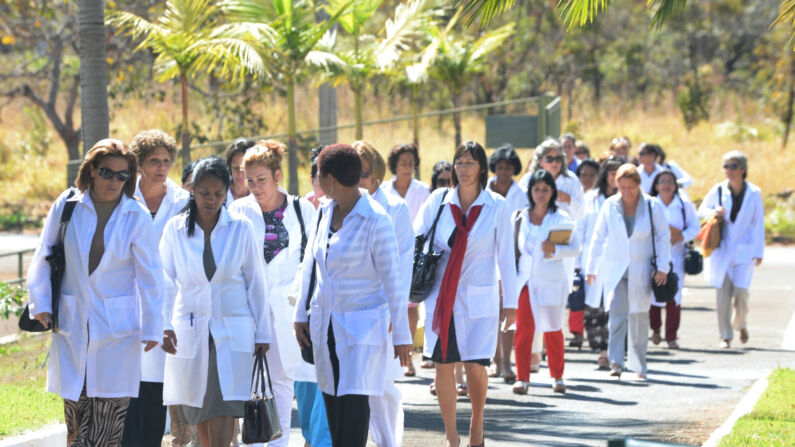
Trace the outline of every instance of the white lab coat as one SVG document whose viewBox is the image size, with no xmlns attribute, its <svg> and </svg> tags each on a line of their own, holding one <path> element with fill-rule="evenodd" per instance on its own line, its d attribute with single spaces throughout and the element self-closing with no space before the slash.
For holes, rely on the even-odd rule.
<svg viewBox="0 0 795 447">
<path fill-rule="evenodd" d="M 529 202 L 527 194 L 527 190 L 523 188 L 518 182 L 514 181 L 508 191 L 505 197 L 505 202 L 509 212 L 513 215 L 513 212 L 519 209 L 523 209 L 529 207 Z M 487 189 L 493 191 L 492 184 L 496 181 L 496 177 L 490 177 L 487 183 Z"/>
<path fill-rule="evenodd" d="M 562 202 L 558 200 L 556 204 L 559 209 L 567 213 L 573 220 L 578 221 L 584 217 L 586 211 L 584 194 L 581 183 L 575 174 L 568 170 L 565 176 L 562 172 L 555 181 L 557 189 L 566 193 L 570 196 L 570 203 Z M 530 179 L 533 173 L 528 172 L 519 181 L 520 186 L 527 192 Z"/>
<path fill-rule="evenodd" d="M 669 225 L 682 231 L 682 235 L 684 240 L 671 245 L 671 258 L 673 263 L 674 271 L 677 275 L 679 280 L 679 289 L 675 297 L 675 301 L 677 305 L 681 305 L 682 293 L 684 286 L 684 279 L 685 275 L 684 266 L 684 258 L 686 251 L 685 243 L 693 241 L 700 231 L 700 222 L 697 216 L 695 206 L 689 201 L 683 199 L 679 196 L 674 196 L 673 200 L 667 206 L 661 199 L 660 202 L 666 210 L 666 216 Z M 665 307 L 666 303 L 660 303 L 653 300 L 651 305 L 659 307 Z"/>
<path fill-rule="evenodd" d="M 662 166 L 663 168 L 671 171 L 676 176 L 678 185 L 680 189 L 687 188 L 692 185 L 693 181 L 692 177 L 680 166 L 676 162 L 672 161 L 666 161 Z"/>
<path fill-rule="evenodd" d="M 390 320 L 392 324 L 392 344 L 397 345 L 411 344 L 411 336 L 408 329 L 407 296 L 400 292 L 406 289 L 401 282 L 409 279 L 400 277 L 397 241 L 393 224 L 385 210 L 369 194 L 364 194 L 345 218 L 341 229 L 329 238 L 329 228 L 334 207 L 338 203 L 333 200 L 322 206 L 322 216 L 317 232 L 309 244 L 302 268 L 302 278 L 299 303 L 296 307 L 295 322 L 309 322 L 318 386 L 323 393 L 339 396 L 353 394 L 381 396 L 390 378 L 384 372 L 394 353 L 388 340 Z M 339 384 L 335 393 L 333 375 L 328 344 L 329 324 L 333 324 L 336 354 L 339 360 Z M 306 315 L 305 304 L 313 260 L 317 261 L 314 297 L 311 303 L 311 319 Z"/>
<path fill-rule="evenodd" d="M 586 215 L 579 225 L 577 229 L 582 246 L 582 249 L 578 258 L 580 268 L 584 271 L 587 264 L 587 260 L 594 233 L 597 218 L 606 198 L 597 188 L 589 191 L 585 194 L 586 210 Z M 596 283 L 592 286 L 585 284 L 586 289 L 586 305 L 592 308 L 599 308 L 603 294 L 606 296 L 604 289 L 604 277 L 599 272 L 599 267 L 600 263 L 596 261 L 595 265 Z"/>
<path fill-rule="evenodd" d="M 698 210 L 700 217 L 705 218 L 712 214 L 714 209 L 719 206 L 718 193 L 718 187 L 721 187 L 723 207 L 726 211 L 723 226 L 722 239 L 719 246 L 715 249 L 707 260 L 707 281 L 710 286 L 720 289 L 727 273 L 734 287 L 749 289 L 754 268 L 753 259 L 757 258 L 762 259 L 764 255 L 765 235 L 764 222 L 764 210 L 760 187 L 746 181 L 746 189 L 741 207 L 735 222 L 731 222 L 730 216 L 732 205 L 732 198 L 727 180 L 712 187 L 705 197 Z"/>
<path fill-rule="evenodd" d="M 409 209 L 412 221 L 415 220 L 423 204 L 430 194 L 430 189 L 428 184 L 413 178 L 406 193 L 405 197 L 402 197 L 398 191 L 394 187 L 395 178 L 394 177 L 386 181 L 380 186 L 386 193 L 394 195 L 397 197 L 405 200 Z"/>
<path fill-rule="evenodd" d="M 643 165 L 637 167 L 637 169 L 641 179 L 641 190 L 647 194 L 651 194 L 651 190 L 653 182 L 657 175 L 665 171 L 663 167 L 655 163 L 655 168 L 651 174 L 647 174 Z M 676 176 L 676 174 L 673 175 Z"/>
<path fill-rule="evenodd" d="M 162 237 L 164 227 L 169 220 L 183 210 L 188 202 L 190 194 L 170 179 L 166 178 L 167 191 L 152 221 L 158 238 Z M 163 383 L 165 360 L 165 351 L 159 348 L 144 352 L 145 346 L 142 345 L 141 372 L 141 381 Z M 146 209 L 146 203 L 140 189 L 140 176 L 137 182 L 134 196 Z M 166 291 L 166 293 L 175 293 L 175 291 Z"/>
<path fill-rule="evenodd" d="M 518 244 L 520 251 L 518 281 L 517 289 L 528 286 L 536 333 L 557 331 L 562 329 L 564 314 L 570 287 L 567 263 L 564 259 L 574 257 L 579 253 L 580 245 L 576 231 L 572 235 L 568 245 L 557 245 L 552 258 L 546 258 L 541 247 L 543 241 L 548 240 L 550 228 L 557 225 L 568 224 L 574 228 L 576 224 L 568 215 L 557 210 L 546 214 L 541 225 L 534 225 L 529 222 L 529 210 L 523 210 L 520 215 L 520 226 L 518 236 Z"/>
<path fill-rule="evenodd" d="M 289 239 L 289 246 L 277 254 L 270 263 L 262 262 L 269 290 L 268 294 L 270 322 L 272 330 L 272 342 L 278 345 L 279 358 L 283 369 L 290 377 L 292 371 L 302 363 L 300 348 L 296 339 L 292 323 L 294 312 L 294 304 L 289 301 L 297 297 L 299 284 L 297 273 L 300 263 L 302 233 L 300 223 L 296 214 L 293 202 L 293 196 L 289 196 L 285 190 L 279 188 L 280 192 L 288 196 L 288 202 L 282 223 L 288 231 Z M 229 208 L 230 213 L 237 213 L 244 216 L 252 222 L 254 231 L 254 240 L 258 242 L 260 256 L 262 252 L 260 241 L 264 241 L 265 227 L 261 209 L 253 194 L 234 201 Z M 300 198 L 299 202 L 308 242 L 314 230 L 316 210 L 308 201 Z"/>
<path fill-rule="evenodd" d="M 498 271 L 503 293 L 503 307 L 513 309 L 517 307 L 519 291 L 516 286 L 516 270 L 514 244 L 514 227 L 503 197 L 484 188 L 469 208 L 482 205 L 479 216 L 470 231 L 457 290 L 453 314 L 459 353 L 463 361 L 489 359 L 496 353 L 500 304 L 499 300 Z M 432 330 L 434 313 L 441 284 L 451 251 L 448 241 L 455 227 L 455 222 L 449 203 L 460 206 L 457 187 L 451 190 L 445 188 L 434 191 L 424 205 L 414 224 L 416 235 L 427 234 L 435 218 L 441 203 L 446 204 L 437 224 L 433 250 L 444 253 L 437 265 L 437 277 L 434 285 L 425 301 L 426 309 L 424 355 L 431 357 L 439 336 Z"/>
<path fill-rule="evenodd" d="M 104 229 L 105 250 L 100 262 L 92 274 L 88 274 L 89 251 L 97 222 L 93 203 L 88 191 L 76 193 L 70 200 L 77 202 L 65 236 L 66 269 L 62 285 L 59 313 L 59 332 L 52 334 L 47 382 L 47 390 L 77 402 L 85 382 L 87 396 L 104 398 L 137 397 L 141 373 L 141 340 L 162 341 L 163 324 L 160 312 L 163 295 L 162 269 L 156 246 L 158 240 L 150 215 L 138 201 L 123 195 L 119 204 L 110 217 Z M 46 218 L 39 246 L 34 254 L 27 276 L 31 315 L 52 311 L 51 302 L 50 267 L 45 259 L 58 237 L 60 219 L 66 200 L 66 192 L 56 199 Z"/>
<path fill-rule="evenodd" d="M 209 337 L 211 333 L 216 347 L 219 382 L 224 400 L 247 400 L 250 396 L 249 391 L 255 343 L 270 343 L 272 339 L 261 247 L 254 238 L 254 232 L 251 222 L 242 216 L 230 213 L 223 206 L 210 240 L 217 269 L 211 280 L 207 280 L 203 266 L 204 232 L 197 224 L 192 238 L 187 236 L 187 214 L 179 214 L 167 223 L 160 244 L 160 249 L 166 280 L 177 293 L 165 296 L 163 308 L 165 327 L 175 332 L 177 339 L 177 353 L 166 357 L 163 400 L 165 405 L 181 404 L 196 407 L 202 407 L 207 385 L 209 346 Z"/>
<path fill-rule="evenodd" d="M 651 202 L 652 208 L 658 270 L 667 273 L 670 269 L 670 233 L 664 207 L 656 198 L 641 193 L 637 206 L 633 234 L 628 238 L 624 221 L 620 194 L 616 194 L 606 200 L 598 215 L 586 267 L 586 275 L 597 275 L 602 277 L 605 293 L 605 309 L 609 311 L 615 289 L 624 274 L 628 272 L 629 313 L 648 312 L 652 297 L 652 264 L 653 252 L 649 211 L 647 203 Z"/>
</svg>

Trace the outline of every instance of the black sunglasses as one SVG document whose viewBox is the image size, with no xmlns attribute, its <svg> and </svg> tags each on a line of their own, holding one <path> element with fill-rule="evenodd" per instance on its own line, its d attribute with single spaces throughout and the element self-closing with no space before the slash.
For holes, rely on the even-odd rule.
<svg viewBox="0 0 795 447">
<path fill-rule="evenodd" d="M 546 163 L 551 163 L 558 162 L 562 163 L 564 159 L 563 155 L 554 156 L 547 155 L 544 159 Z"/>
<path fill-rule="evenodd" d="M 129 179 L 131 175 L 128 170 L 115 171 L 107 167 L 101 167 L 97 170 L 100 177 L 106 180 L 110 180 L 115 177 L 116 180 L 120 182 L 125 182 Z"/>
<path fill-rule="evenodd" d="M 730 163 L 732 164 L 723 164 L 723 168 L 726 169 L 734 171 L 740 168 L 739 164 L 735 163 Z"/>
</svg>

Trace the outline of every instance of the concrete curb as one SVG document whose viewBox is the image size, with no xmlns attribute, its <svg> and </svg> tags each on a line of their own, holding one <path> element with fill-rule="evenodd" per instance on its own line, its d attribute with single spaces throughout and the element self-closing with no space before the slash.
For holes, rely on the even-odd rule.
<svg viewBox="0 0 795 447">
<path fill-rule="evenodd" d="M 721 439 L 725 436 L 730 433 L 737 420 L 743 416 L 751 412 L 762 394 L 768 388 L 768 382 L 767 378 L 772 371 L 767 371 L 764 377 L 756 381 L 743 399 L 739 403 L 730 416 L 719 428 L 712 433 L 702 447 L 717 447 Z"/>
<path fill-rule="evenodd" d="M 42 428 L 35 431 L 12 437 L 0 440 L 0 447 L 61 447 L 66 445 L 66 440 L 67 430 L 65 424 L 54 424 Z"/>
</svg>

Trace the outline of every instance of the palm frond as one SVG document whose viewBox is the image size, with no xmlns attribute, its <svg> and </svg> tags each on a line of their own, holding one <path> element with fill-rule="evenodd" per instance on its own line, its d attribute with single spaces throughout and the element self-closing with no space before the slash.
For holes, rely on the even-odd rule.
<svg viewBox="0 0 795 447">
<path fill-rule="evenodd" d="M 667 21 L 685 10 L 688 0 L 647 0 L 647 6 L 651 8 L 657 7 L 653 17 L 651 26 L 659 30 Z"/>
<path fill-rule="evenodd" d="M 480 19 L 480 27 L 483 28 L 489 24 L 495 16 L 501 15 L 515 5 L 515 0 L 465 0 L 465 4 L 463 7 L 463 13 L 469 15 L 466 26 L 470 26 L 476 19 Z"/>
<path fill-rule="evenodd" d="M 146 38 L 153 35 L 160 36 L 167 34 L 166 30 L 158 24 L 151 22 L 135 14 L 124 11 L 112 11 L 107 16 L 106 21 L 106 25 L 118 27 L 120 31 L 129 35 L 134 41 L 142 38 Z"/>
<path fill-rule="evenodd" d="M 779 14 L 775 21 L 770 25 L 771 29 L 774 26 L 790 26 L 790 35 L 789 44 L 793 44 L 795 41 L 795 0 L 783 0 L 779 8 Z M 795 50 L 795 45 L 792 49 Z"/>
<path fill-rule="evenodd" d="M 472 46 L 469 58 L 469 63 L 473 65 L 478 62 L 501 46 L 504 41 L 514 33 L 515 24 L 512 22 L 483 34 L 475 42 Z"/>
<path fill-rule="evenodd" d="M 411 39 L 420 35 L 423 28 L 434 24 L 443 11 L 435 6 L 433 0 L 409 0 L 397 6 L 393 18 L 387 19 L 385 26 L 385 37 L 379 42 L 376 54 L 376 66 L 382 70 L 390 67 L 398 60 L 401 51 L 405 49 Z"/>
<path fill-rule="evenodd" d="M 557 9 L 562 20 L 569 31 L 575 26 L 583 26 L 589 22 L 593 22 L 598 14 L 604 11 L 613 0 L 558 0 Z"/>
<path fill-rule="evenodd" d="M 267 68 L 268 62 L 264 60 L 257 47 L 250 41 L 244 39 L 231 37 L 218 37 L 218 38 L 203 40 L 192 46 L 189 50 L 196 51 L 198 55 L 194 64 L 196 68 L 208 72 L 217 71 L 219 75 L 230 79 L 234 82 L 239 81 L 247 74 L 263 78 L 268 76 Z"/>
</svg>

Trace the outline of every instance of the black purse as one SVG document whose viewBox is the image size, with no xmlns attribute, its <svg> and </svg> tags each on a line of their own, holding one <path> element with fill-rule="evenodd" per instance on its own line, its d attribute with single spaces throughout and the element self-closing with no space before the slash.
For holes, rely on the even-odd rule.
<svg viewBox="0 0 795 447">
<path fill-rule="evenodd" d="M 695 249 L 692 241 L 685 244 L 684 269 L 686 274 L 693 275 L 697 275 L 701 273 L 703 269 L 703 255 Z M 682 211 L 683 225 L 686 230 L 687 224 L 684 201 L 679 197 L 680 202 L 682 206 Z"/>
<path fill-rule="evenodd" d="M 70 188 L 61 216 L 58 240 L 51 248 L 51 254 L 44 258 L 50 265 L 51 298 L 52 302 L 51 323 L 50 327 L 45 327 L 40 321 L 30 318 L 29 304 L 25 306 L 22 314 L 18 322 L 19 329 L 26 332 L 45 332 L 51 329 L 55 332 L 58 332 L 58 325 L 59 303 L 60 299 L 62 282 L 66 267 L 64 243 L 65 232 L 74 210 L 77 201 L 70 200 L 76 191 L 75 188 Z"/>
<path fill-rule="evenodd" d="M 446 189 L 444 194 L 436 216 L 430 229 L 427 235 L 416 235 L 415 242 L 414 259 L 409 301 L 413 303 L 419 303 L 423 301 L 428 297 L 436 279 L 437 264 L 443 255 L 443 252 L 433 250 L 436 227 L 441 214 L 445 206 L 444 199 L 449 189 Z M 425 243 L 429 238 L 428 249 L 424 250 Z"/>
<path fill-rule="evenodd" d="M 586 296 L 585 291 L 585 280 L 581 269 L 576 269 L 571 292 L 568 297 L 568 306 L 571 311 L 581 311 L 585 310 L 585 300 Z"/>
<path fill-rule="evenodd" d="M 244 403 L 244 412 L 242 434 L 242 440 L 245 444 L 268 443 L 282 436 L 281 426 L 275 406 L 275 402 L 270 374 L 265 354 L 258 350 L 256 354 L 252 375 L 252 398 Z M 266 371 L 270 392 L 270 397 L 267 396 L 265 386 L 265 375 Z"/>
<path fill-rule="evenodd" d="M 311 311 L 310 304 L 314 292 L 316 280 L 316 268 L 317 264 L 316 259 L 313 259 L 312 270 L 310 276 L 310 282 L 309 284 L 305 307 L 307 318 L 307 323 L 309 323 L 311 316 Z M 310 364 L 314 364 L 313 345 L 312 347 L 311 338 L 309 347 L 301 346 L 301 356 L 304 361 Z M 317 237 L 317 232 L 319 228 L 319 224 L 322 217 L 322 209 L 319 213 L 316 225 L 315 237 Z"/>
<path fill-rule="evenodd" d="M 679 289 L 679 280 L 678 276 L 674 271 L 672 262 L 669 262 L 670 269 L 667 275 L 667 279 L 665 285 L 657 285 L 656 283 L 652 278 L 652 285 L 655 301 L 661 303 L 665 303 L 674 299 Z M 656 263 L 656 247 L 654 231 L 653 217 L 651 203 L 647 202 L 649 213 L 653 251 L 652 264 L 656 272 L 658 269 Z"/>
</svg>

